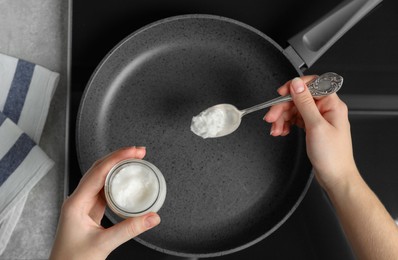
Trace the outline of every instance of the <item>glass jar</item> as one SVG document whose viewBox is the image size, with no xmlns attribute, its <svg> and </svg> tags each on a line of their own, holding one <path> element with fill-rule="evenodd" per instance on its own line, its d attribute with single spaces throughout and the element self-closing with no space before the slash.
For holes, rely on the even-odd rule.
<svg viewBox="0 0 398 260">
<path fill-rule="evenodd" d="M 150 212 L 157 212 L 163 205 L 166 195 L 166 183 L 164 177 L 158 168 L 148 161 L 137 159 L 129 159 L 120 162 L 113 166 L 106 178 L 104 190 L 107 203 L 110 209 L 120 217 L 125 218 L 140 216 Z"/>
</svg>

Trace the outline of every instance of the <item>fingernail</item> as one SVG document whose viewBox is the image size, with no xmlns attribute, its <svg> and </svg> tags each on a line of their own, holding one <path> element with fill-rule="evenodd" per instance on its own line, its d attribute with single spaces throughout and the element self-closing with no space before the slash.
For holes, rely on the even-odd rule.
<svg viewBox="0 0 398 260">
<path fill-rule="evenodd" d="M 146 147 L 142 146 L 134 146 L 135 150 L 135 152 L 136 156 L 140 157 L 144 157 L 146 153 Z"/>
<path fill-rule="evenodd" d="M 303 92 L 305 88 L 304 83 L 300 78 L 297 77 L 293 79 L 291 83 L 292 89 L 293 87 L 294 92 L 298 94 Z"/>
<path fill-rule="evenodd" d="M 148 217 L 147 217 L 144 222 L 145 222 L 145 225 L 147 229 L 151 228 L 159 224 L 160 222 L 160 217 L 157 215 L 152 215 Z"/>
</svg>

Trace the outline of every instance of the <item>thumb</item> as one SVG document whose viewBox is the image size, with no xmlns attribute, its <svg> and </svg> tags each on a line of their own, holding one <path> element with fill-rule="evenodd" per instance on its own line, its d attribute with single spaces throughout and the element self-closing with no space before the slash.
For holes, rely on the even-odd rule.
<svg viewBox="0 0 398 260">
<path fill-rule="evenodd" d="M 133 238 L 150 229 L 156 226 L 160 223 L 160 218 L 158 214 L 153 212 L 142 216 L 130 218 L 123 221 L 105 230 L 105 238 L 109 253 L 115 249 L 122 244 Z"/>
<path fill-rule="evenodd" d="M 306 128 L 310 128 L 318 124 L 323 118 L 318 109 L 312 96 L 303 80 L 299 78 L 295 78 L 291 81 L 290 88 L 290 92 L 292 96 L 295 105 L 302 117 L 304 121 Z"/>
</svg>

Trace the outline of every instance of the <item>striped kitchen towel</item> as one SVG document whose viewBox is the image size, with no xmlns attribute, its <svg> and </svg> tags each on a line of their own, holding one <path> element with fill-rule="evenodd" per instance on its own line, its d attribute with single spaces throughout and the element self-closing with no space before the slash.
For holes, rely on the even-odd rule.
<svg viewBox="0 0 398 260">
<path fill-rule="evenodd" d="M 5 249 L 19 218 L 23 208 L 27 196 L 30 191 L 37 183 L 52 167 L 54 163 L 37 145 L 26 133 L 22 132 L 15 123 L 0 112 L 0 138 L 1 142 L 0 151 L 0 221 L 0 252 Z"/>
<path fill-rule="evenodd" d="M 21 215 L 27 198 L 30 191 L 53 166 L 54 162 L 46 155 L 38 145 L 44 126 L 52 97 L 59 79 L 59 74 L 40 66 L 23 60 L 0 54 L 0 256 L 4 250 Z"/>
<path fill-rule="evenodd" d="M 59 74 L 51 71 L 41 66 L 19 59 L 5 55 L 0 53 L 0 111 L 17 125 L 37 143 L 39 142 L 49 110 L 50 103 L 59 79 Z"/>
</svg>

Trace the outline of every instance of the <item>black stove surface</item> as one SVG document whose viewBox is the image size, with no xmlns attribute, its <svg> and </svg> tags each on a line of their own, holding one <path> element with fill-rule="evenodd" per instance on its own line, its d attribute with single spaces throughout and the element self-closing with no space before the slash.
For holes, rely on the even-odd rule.
<svg viewBox="0 0 398 260">
<path fill-rule="evenodd" d="M 398 133 L 398 24 L 398 2 L 393 0 L 385 0 L 379 7 L 346 34 L 309 69 L 304 74 L 318 74 L 328 71 L 334 71 L 344 76 L 345 82 L 340 94 L 351 110 L 350 115 L 355 156 L 359 168 L 365 179 L 380 198 L 394 218 L 398 220 L 398 177 L 395 173 L 398 166 Z M 75 137 L 75 122 L 81 96 L 91 75 L 104 56 L 120 41 L 134 31 L 147 24 L 170 16 L 194 13 L 221 15 L 244 22 L 262 31 L 283 47 L 287 47 L 287 40 L 296 33 L 310 24 L 341 2 L 336 0 L 324 1 L 306 0 L 300 1 L 286 0 L 270 1 L 252 0 L 248 1 L 230 0 L 213 1 L 209 0 L 196 1 L 185 0 L 155 1 L 88 0 L 73 2 L 71 105 L 70 117 L 69 194 L 74 190 L 81 176 L 76 156 Z M 297 210 L 282 227 L 261 242 L 245 250 L 218 259 L 231 259 L 353 259 L 352 254 L 346 242 L 332 208 L 322 190 L 314 181 L 307 195 Z M 153 259 L 179 259 L 150 249 L 133 240 L 121 246 L 110 255 L 108 259 L 123 259 L 133 257 Z M 111 225 L 105 217 L 104 226 Z"/>
</svg>

